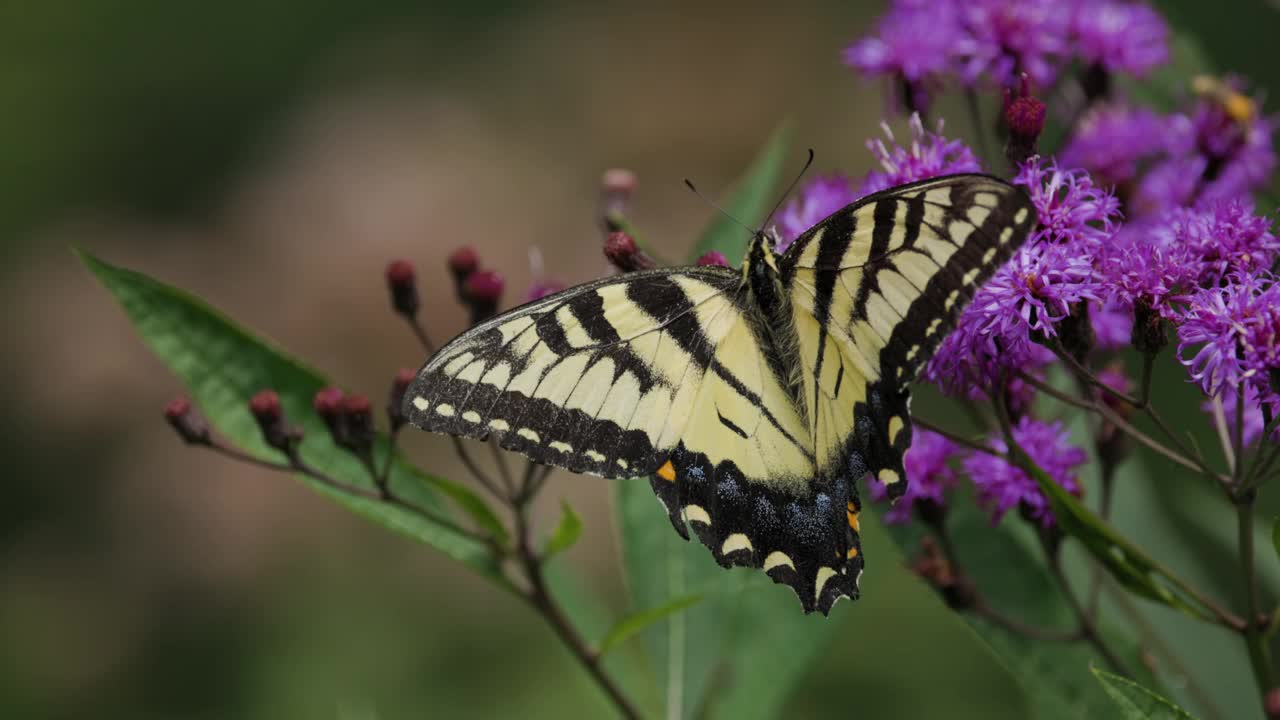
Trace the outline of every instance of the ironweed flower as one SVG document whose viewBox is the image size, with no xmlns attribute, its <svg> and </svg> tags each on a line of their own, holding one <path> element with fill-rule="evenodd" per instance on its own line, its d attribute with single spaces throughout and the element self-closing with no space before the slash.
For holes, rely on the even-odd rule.
<svg viewBox="0 0 1280 720">
<path fill-rule="evenodd" d="M 1085 0 L 1074 4 L 1071 13 L 1071 29 L 1077 55 L 1088 63 L 1099 66 L 1112 73 L 1121 72 L 1142 76 L 1152 69 L 1167 62 L 1169 58 L 1168 28 L 1162 17 L 1146 3 L 1108 0 Z"/>
<path fill-rule="evenodd" d="M 1070 19 L 1069 4 L 1056 0 L 1025 0 L 1018 2 L 1003 0 L 971 0 L 959 4 L 962 26 L 967 34 L 967 48 L 958 48 L 955 53 L 959 58 L 959 73 L 964 84 L 973 86 L 982 80 L 990 80 L 1001 86 L 1012 86 L 1020 72 L 1026 72 L 1038 86 L 1049 86 L 1056 78 L 1060 64 L 1069 53 Z"/>
<path fill-rule="evenodd" d="M 1038 226 L 1027 241 L 1031 247 L 1042 241 L 1063 244 L 1076 244 L 1080 251 L 1091 250 L 1113 234 L 1121 218 L 1119 202 L 1110 191 L 1097 186 L 1085 170 L 1060 166 L 1056 160 L 1045 161 L 1039 157 L 1033 157 L 1021 165 L 1012 183 L 1026 187 L 1038 214 Z"/>
<path fill-rule="evenodd" d="M 1271 220 L 1254 215 L 1251 203 L 1238 199 L 1206 201 L 1195 209 L 1178 209 L 1171 212 L 1166 227 L 1168 242 L 1183 249 L 1190 260 L 1198 264 L 1198 281 L 1206 285 L 1216 283 L 1234 271 L 1247 273 L 1270 267 L 1280 250 L 1280 241 L 1270 232 Z"/>
<path fill-rule="evenodd" d="M 974 450 L 963 461 L 963 467 L 976 489 L 978 503 L 991 513 L 993 524 L 997 524 L 1009 510 L 1021 507 L 1030 518 L 1047 528 L 1054 524 L 1048 500 L 1036 483 L 1025 471 L 1002 458 Z M 1070 443 L 1069 433 L 1061 422 L 1046 423 L 1024 416 L 1012 428 L 1013 439 L 1038 467 L 1045 471 L 1054 481 L 1072 494 L 1079 495 L 1082 490 L 1076 479 L 1075 469 L 1087 460 L 1087 453 Z M 989 446 L 1003 454 L 1009 449 L 1003 437 L 992 437 Z"/>
<path fill-rule="evenodd" d="M 866 177 L 858 189 L 857 196 L 861 197 L 893 186 L 954 173 L 979 172 L 982 168 L 972 151 L 960 140 L 949 140 L 942 135 L 943 123 L 940 119 L 934 132 L 925 131 L 919 114 L 913 114 L 908 122 L 910 141 L 906 146 L 898 144 L 893 132 L 886 122 L 880 125 L 890 144 L 880 139 L 868 140 L 867 146 L 883 170 L 872 170 Z"/>
<path fill-rule="evenodd" d="M 1178 358 L 1207 395 L 1215 396 L 1245 381 L 1264 393 L 1270 391 L 1269 376 L 1272 369 L 1280 368 L 1280 286 L 1268 272 L 1249 275 L 1236 273 L 1220 286 L 1205 288 L 1191 296 L 1178 329 Z"/>
<path fill-rule="evenodd" d="M 1114 185 L 1129 182 L 1137 177 L 1140 163 L 1160 156 L 1169 150 L 1177 134 L 1176 123 L 1149 110 L 1116 103 L 1096 105 L 1082 116 L 1067 143 L 1057 156 L 1065 167 L 1079 167 L 1087 170 L 1103 184 Z"/>
<path fill-rule="evenodd" d="M 883 521 L 888 524 L 900 524 L 909 522 L 913 508 L 917 502 L 927 501 L 939 506 L 945 505 L 945 493 L 957 484 L 957 477 L 949 462 L 957 453 L 957 446 L 947 438 L 926 430 L 918 430 L 913 433 L 912 443 L 904 459 L 904 466 L 908 483 L 906 492 L 883 514 Z M 873 500 L 877 502 L 888 500 L 888 492 L 881 482 L 872 477 L 868 481 L 867 487 Z"/>
</svg>

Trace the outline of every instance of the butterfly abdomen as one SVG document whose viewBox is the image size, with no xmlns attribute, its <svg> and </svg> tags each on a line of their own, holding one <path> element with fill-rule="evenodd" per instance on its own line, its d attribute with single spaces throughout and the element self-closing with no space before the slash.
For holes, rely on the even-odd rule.
<svg viewBox="0 0 1280 720">
<path fill-rule="evenodd" d="M 744 263 L 745 282 L 754 308 L 757 312 L 758 330 L 766 339 L 765 347 L 770 368 L 803 415 L 809 409 L 802 392 L 803 382 L 800 363 L 794 361 L 798 352 L 798 342 L 790 299 L 778 270 L 777 257 L 769 246 L 768 236 L 760 232 L 753 240 Z"/>
</svg>

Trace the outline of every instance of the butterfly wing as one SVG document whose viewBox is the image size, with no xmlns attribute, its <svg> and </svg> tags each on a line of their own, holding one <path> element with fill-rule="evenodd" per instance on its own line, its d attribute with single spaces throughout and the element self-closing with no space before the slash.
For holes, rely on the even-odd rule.
<svg viewBox="0 0 1280 720">
<path fill-rule="evenodd" d="M 819 468 L 832 474 L 850 467 L 856 478 L 867 472 L 884 482 L 893 498 L 906 491 L 902 460 L 911 438 L 907 387 L 952 328 L 977 289 L 1022 245 L 1037 218 L 1027 194 L 999 179 L 981 175 L 956 175 L 900 186 L 869 196 L 825 219 L 794 242 L 780 263 L 794 312 L 805 397 L 810 399 L 810 429 Z"/>
<path fill-rule="evenodd" d="M 705 267 L 630 273 L 582 285 L 513 310 L 481 324 L 444 346 L 420 371 L 405 397 L 409 420 L 422 429 L 475 438 L 497 437 L 502 447 L 522 453 L 534 461 L 609 478 L 622 478 L 659 472 L 677 447 L 692 448 L 718 462 L 732 457 L 744 471 L 763 478 L 787 478 L 806 472 L 813 462 L 799 418 L 787 404 L 763 410 L 773 389 L 756 360 L 761 353 L 748 312 L 739 299 L 739 275 L 725 268 Z"/>
</svg>

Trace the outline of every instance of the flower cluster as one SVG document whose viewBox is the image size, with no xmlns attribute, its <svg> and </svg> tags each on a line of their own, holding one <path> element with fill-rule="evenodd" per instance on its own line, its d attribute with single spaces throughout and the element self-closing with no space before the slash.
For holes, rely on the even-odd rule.
<svg viewBox="0 0 1280 720">
<path fill-rule="evenodd" d="M 1169 60 L 1166 24 L 1148 4 L 1127 0 L 1009 1 L 894 0 L 871 36 L 860 39 L 845 50 L 844 61 L 864 74 L 892 77 L 907 108 L 921 113 L 949 79 L 975 92 L 1003 88 L 1007 156 L 1015 167 L 1010 181 L 1025 188 L 1038 214 L 1038 224 L 1022 248 L 980 288 L 921 374 L 951 396 L 1002 403 L 1012 415 L 1014 440 L 1056 481 L 1075 493 L 1074 468 L 1085 460 L 1062 426 L 1035 420 L 1032 400 L 1046 368 L 1060 356 L 1078 366 L 1108 366 L 1110 354 L 1131 346 L 1152 357 L 1174 340 L 1177 358 L 1208 397 L 1205 407 L 1236 423 L 1236 402 L 1241 402 L 1246 442 L 1257 441 L 1267 420 L 1280 413 L 1280 285 L 1275 277 L 1280 249 L 1270 216 L 1256 211 L 1252 195 L 1271 182 L 1277 163 L 1272 139 L 1280 118 L 1266 116 L 1241 79 L 1189 78 L 1186 104 L 1161 113 L 1119 95 L 1115 74 L 1142 75 Z M 862 196 L 900 183 L 981 169 L 977 155 L 962 142 L 925 129 L 919 113 L 911 115 L 907 142 L 899 143 L 886 125 L 885 138 L 867 142 L 879 167 L 857 183 L 840 174 L 818 179 L 805 186 L 778 221 L 782 236 L 792 239 L 829 213 Z M 956 458 L 974 484 L 978 501 L 998 519 L 1015 506 L 1039 524 L 1052 523 L 1047 503 L 1029 477 L 997 455 L 969 452 L 922 432 L 906 466 L 913 489 L 887 514 L 890 522 L 906 520 L 923 499 L 938 505 L 957 478 L 948 461 Z M 1030 88 L 1064 80 L 1073 67 L 1083 105 L 1063 109 L 1057 117 L 1076 116 L 1057 146 L 1035 153 L 1047 110 Z M 1121 389 L 1131 383 L 1113 371 L 1096 381 Z M 1007 451 L 1002 435 L 989 441 L 998 454 Z M 884 494 L 872 481 L 873 498 Z"/>
<path fill-rule="evenodd" d="M 950 77 L 971 88 L 985 81 L 1010 88 L 1024 72 L 1039 86 L 1051 85 L 1068 65 L 1076 60 L 1099 73 L 1126 73 L 1141 75 L 1168 61 L 1167 28 L 1161 17 L 1146 4 L 1124 0 L 1024 0 L 1017 2 L 998 0 L 895 0 L 871 36 L 856 41 L 844 51 L 844 62 L 865 75 L 893 77 L 907 92 L 903 99 L 910 110 L 926 111 L 930 93 Z"/>
</svg>

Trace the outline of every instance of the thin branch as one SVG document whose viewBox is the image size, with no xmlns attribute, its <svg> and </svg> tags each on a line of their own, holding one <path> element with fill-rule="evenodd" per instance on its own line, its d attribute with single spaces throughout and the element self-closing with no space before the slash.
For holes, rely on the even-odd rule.
<svg viewBox="0 0 1280 720">
<path fill-rule="evenodd" d="M 529 582 L 529 588 L 525 599 L 544 616 L 556 634 L 609 697 L 622 717 L 638 720 L 641 716 L 638 710 L 603 668 L 600 655 L 592 649 L 574 627 L 548 590 L 543 570 L 543 561 L 532 547 L 527 502 L 534 494 L 529 492 L 534 480 L 536 464 L 529 462 L 523 484 L 513 502 L 517 541 L 516 552 Z"/>
<path fill-rule="evenodd" d="M 1253 504 L 1255 493 L 1247 489 L 1237 503 L 1237 517 L 1239 550 L 1246 597 L 1246 622 L 1243 632 L 1255 680 L 1260 696 L 1265 697 L 1272 688 L 1274 674 L 1269 646 L 1265 639 L 1265 628 L 1259 623 L 1260 607 L 1258 576 L 1254 554 L 1254 521 Z"/>
<path fill-rule="evenodd" d="M 979 153 L 987 167 L 994 167 L 994 159 L 990 152 L 985 129 L 982 122 L 980 105 L 976 91 L 970 87 L 966 92 L 967 107 L 975 136 Z"/>
<path fill-rule="evenodd" d="M 1004 615 L 987 604 L 979 598 L 968 610 L 980 617 L 1013 633 L 1027 637 L 1034 640 L 1057 642 L 1075 642 L 1086 639 L 1084 630 L 1064 631 L 1050 630 L 1038 627 Z"/>
<path fill-rule="evenodd" d="M 436 347 L 428 335 L 424 327 L 418 319 L 416 315 L 412 316 L 406 316 L 406 320 L 419 343 L 427 352 L 430 355 L 434 355 L 436 351 Z"/>
<path fill-rule="evenodd" d="M 1004 454 L 977 441 L 971 440 L 941 427 L 929 420 L 913 415 L 912 419 L 913 425 L 940 435 L 957 444 L 976 451 L 1004 458 Z"/>
<path fill-rule="evenodd" d="M 457 436 L 449 435 L 457 454 L 462 461 L 464 465 L 480 485 L 495 497 L 500 499 L 504 497 L 497 487 L 479 467 L 466 449 L 466 445 Z"/>
<path fill-rule="evenodd" d="M 1132 676 L 1118 656 L 1108 645 L 1098 629 L 1093 616 L 1075 595 L 1070 582 L 1061 566 L 1060 553 L 1046 542 L 1042 543 L 1051 573 L 1081 626 L 1080 631 L 1088 642 L 1103 658 L 1114 671 L 1123 675 Z"/>
</svg>

